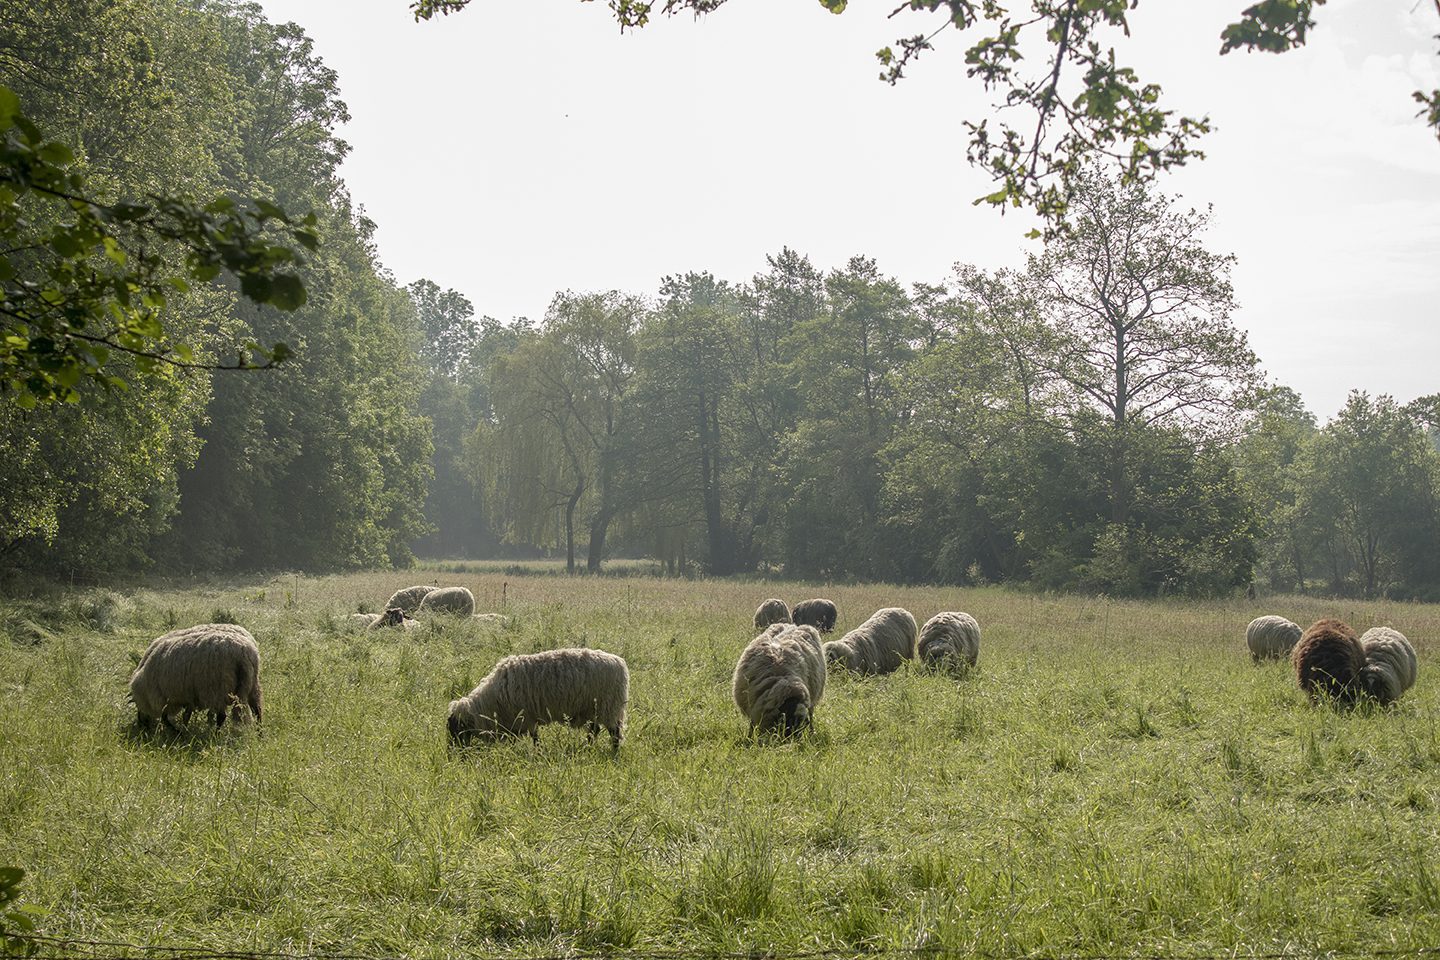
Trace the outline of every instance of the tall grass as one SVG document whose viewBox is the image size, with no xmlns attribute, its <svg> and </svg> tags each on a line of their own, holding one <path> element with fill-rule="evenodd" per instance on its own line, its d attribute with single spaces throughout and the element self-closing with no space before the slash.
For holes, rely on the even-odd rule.
<svg viewBox="0 0 1440 960">
<path fill-rule="evenodd" d="M 1242 637 L 1253 603 L 1142 603 L 965 590 L 533 576 L 489 569 L 276 580 L 120 593 L 85 591 L 0 602 L 0 862 L 26 867 L 29 899 L 49 908 L 48 933 L 177 945 L 446 956 L 461 950 L 515 955 L 665 946 L 709 950 L 930 947 L 1008 955 L 1035 952 L 1346 950 L 1440 943 L 1440 696 L 1428 670 L 1440 607 L 1279 599 L 1264 606 L 1301 622 L 1338 614 L 1360 627 L 1389 622 L 1418 642 L 1421 680 L 1396 709 L 1341 712 L 1308 706 L 1283 663 L 1251 665 Z M 904 605 L 922 620 L 942 608 L 971 611 L 984 627 L 979 669 L 960 681 L 908 670 L 885 678 L 833 677 L 811 736 L 786 744 L 755 744 L 729 697 L 729 679 L 757 602 L 775 591 L 791 601 L 824 594 L 838 601 L 844 631 L 882 605 Z M 473 686 L 501 655 L 583 643 L 626 656 L 632 671 L 631 725 L 618 759 L 567 728 L 545 728 L 538 748 L 523 741 L 451 754 L 443 740 L 445 703 Z M 141 650 L 160 631 L 219 617 L 247 625 L 262 646 L 266 726 L 137 736 L 125 683 Z M 469 585 L 487 611 L 506 604 L 510 628 L 434 622 L 413 633 L 346 633 L 344 613 L 378 605 L 395 588 L 426 580 Z"/>
</svg>

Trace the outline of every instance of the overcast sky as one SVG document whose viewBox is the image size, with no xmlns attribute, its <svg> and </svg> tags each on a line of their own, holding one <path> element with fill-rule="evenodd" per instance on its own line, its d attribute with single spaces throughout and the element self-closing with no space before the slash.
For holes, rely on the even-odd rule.
<svg viewBox="0 0 1440 960">
<path fill-rule="evenodd" d="M 924 28 L 919 14 L 885 19 L 894 2 L 855 0 L 842 17 L 826 13 L 815 0 L 736 0 L 702 21 L 677 16 L 622 37 L 604 4 L 566 0 L 477 0 L 460 15 L 416 25 L 404 0 L 261 0 L 271 20 L 299 22 L 339 77 L 353 120 L 341 133 L 354 149 L 342 170 L 353 194 L 377 223 L 382 259 L 402 283 L 424 276 L 468 295 L 481 315 L 540 317 L 556 290 L 618 289 L 652 294 L 666 274 L 700 269 L 740 282 L 764 268 L 764 256 L 790 245 L 829 269 L 862 252 L 903 282 L 944 280 L 956 261 L 992 268 L 1022 265 L 1031 221 L 970 203 L 994 187 L 965 163 L 965 121 L 990 115 L 989 98 L 964 76 L 960 38 L 947 36 L 894 88 L 877 81 L 874 49 Z M 1416 115 L 1411 90 L 1440 88 L 1439 18 L 1431 0 L 1329 0 L 1307 48 L 1280 56 L 1217 53 L 1219 33 L 1247 0 L 1153 0 L 1134 16 L 1120 59 L 1165 88 L 1166 104 L 1182 114 L 1209 115 L 1216 129 L 1202 144 L 1209 157 L 1161 181 L 1188 206 L 1215 207 L 1208 247 L 1238 255 L 1236 316 L 1273 379 L 1297 388 L 1322 421 L 1339 409 L 1351 387 L 1408 399 L 1440 390 L 1440 143 Z"/>
</svg>

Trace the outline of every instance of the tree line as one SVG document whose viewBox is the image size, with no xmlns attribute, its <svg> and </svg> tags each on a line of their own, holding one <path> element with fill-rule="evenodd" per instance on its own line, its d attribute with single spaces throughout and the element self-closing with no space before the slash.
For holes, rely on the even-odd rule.
<svg viewBox="0 0 1440 960">
<path fill-rule="evenodd" d="M 1334 420 L 1321 429 L 1293 390 L 1267 382 L 1243 332 L 1232 325 L 1231 259 L 1204 248 L 1208 213 L 1184 210 L 1146 186 L 1120 184 L 1091 172 L 1073 200 L 1072 226 L 1020 269 L 991 272 L 960 264 L 945 282 L 904 285 L 863 256 L 826 272 L 790 248 L 767 257 L 767 269 L 741 284 L 698 272 L 665 278 L 654 298 L 613 291 L 558 294 L 539 323 L 473 320 L 471 304 L 426 282 L 412 287 L 426 321 L 431 384 L 421 402 L 436 424 L 436 475 L 427 512 L 439 532 L 425 543 L 430 553 L 487 555 L 506 549 L 551 552 L 594 572 L 612 555 L 653 556 L 671 572 L 776 573 L 805 578 L 960 583 L 1006 582 L 1129 595 L 1216 595 L 1247 588 L 1425 596 L 1440 586 L 1440 569 L 1427 546 L 1440 530 L 1440 458 L 1434 442 L 1436 397 L 1406 405 L 1356 392 Z"/>
<path fill-rule="evenodd" d="M 310 250 L 303 260 L 260 246 L 295 281 L 265 285 L 230 271 L 213 284 L 180 284 L 147 306 L 188 346 L 162 363 L 124 352 L 108 357 L 101 388 L 80 393 L 58 367 L 44 383 L 58 402 L 0 405 L 0 563 L 47 573 L 361 568 L 433 557 L 557 554 L 574 570 L 600 571 L 608 557 L 653 556 L 673 575 L 779 573 L 793 577 L 971 584 L 997 582 L 1132 595 L 1219 595 L 1258 583 L 1271 589 L 1440 598 L 1440 562 L 1428 548 L 1440 530 L 1440 397 L 1406 403 L 1359 393 L 1322 427 L 1290 389 L 1269 382 L 1232 315 L 1231 259 L 1205 248 L 1208 214 L 1091 169 L 1076 172 L 1065 225 L 1018 271 L 959 266 L 940 282 L 901 283 L 864 255 L 827 270 L 790 248 L 768 255 L 764 271 L 740 283 L 702 270 L 665 278 L 656 292 L 561 291 L 538 321 L 479 318 L 466 298 L 424 279 L 402 288 L 378 261 L 372 231 L 336 172 L 349 147 L 336 134 L 348 116 L 334 77 L 298 26 L 269 24 L 256 5 L 225 0 L 72 0 L 51 11 L 1 0 L 0 83 L 49 134 L 73 146 L 73 165 L 116 210 L 171 195 L 248 197 Z M 220 372 L 212 362 L 237 343 L 287 346 L 274 370 Z M 11 205 L 46 237 L 69 230 L 71 213 L 18 198 Z M 185 251 L 155 251 L 180 269 Z M 6 252 L 23 274 L 30 252 Z"/>
</svg>

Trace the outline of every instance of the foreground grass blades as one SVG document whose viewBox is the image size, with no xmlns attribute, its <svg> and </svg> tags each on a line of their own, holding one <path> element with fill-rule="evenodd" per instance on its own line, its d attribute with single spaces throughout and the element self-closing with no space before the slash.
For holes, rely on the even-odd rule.
<svg viewBox="0 0 1440 960">
<path fill-rule="evenodd" d="M 421 571 L 112 593 L 95 591 L 0 602 L 0 856 L 27 869 L 27 899 L 49 909 L 47 933 L 200 947 L 376 952 L 438 958 L 462 950 L 516 955 L 660 946 L 711 950 L 932 947 L 989 953 L 1318 949 L 1357 950 L 1440 943 L 1440 693 L 1430 674 L 1440 607 L 1286 601 L 1154 605 L 966 590 L 663 581 L 645 577 L 569 579 L 477 566 L 460 572 Z M 985 631 L 977 669 L 960 679 L 913 669 L 873 679 L 833 673 L 810 733 L 791 741 L 754 741 L 730 699 L 730 679 L 757 601 L 772 594 L 835 598 L 843 634 L 880 606 L 903 605 L 922 620 L 945 608 L 973 612 Z M 618 758 L 562 725 L 543 728 L 539 747 L 523 741 L 451 752 L 445 745 L 446 704 L 472 688 L 500 656 L 579 643 L 620 653 L 631 667 L 630 727 Z M 145 644 L 174 625 L 233 618 L 251 630 L 262 648 L 266 723 L 136 737 L 125 682 Z M 1296 689 L 1287 662 L 1252 664 L 1243 642 L 1246 623 L 1272 609 L 1302 623 L 1337 614 L 1358 627 L 1390 622 L 1417 643 L 1421 679 L 1395 708 L 1315 709 Z M 348 632 L 344 615 L 417 581 L 470 586 L 482 611 L 498 610 L 503 586 L 510 626 L 433 618 L 414 631 Z"/>
</svg>

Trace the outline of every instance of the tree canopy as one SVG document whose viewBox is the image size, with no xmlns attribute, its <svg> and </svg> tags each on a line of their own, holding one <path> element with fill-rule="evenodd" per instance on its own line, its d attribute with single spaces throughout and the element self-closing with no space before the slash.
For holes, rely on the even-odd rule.
<svg viewBox="0 0 1440 960">
<path fill-rule="evenodd" d="M 1210 130 L 1210 118 L 1179 115 L 1163 106 L 1161 85 L 1145 81 L 1119 58 L 1125 43 L 1140 42 L 1131 36 L 1131 17 L 1140 0 L 1032 0 L 1020 5 L 988 0 L 906 0 L 893 6 L 891 16 L 929 17 L 924 28 L 877 50 L 881 81 L 895 84 L 918 58 L 935 49 L 945 33 L 961 33 L 967 75 L 994 96 L 995 115 L 964 120 L 969 136 L 968 161 L 990 175 L 996 190 L 976 200 L 999 208 L 1027 206 L 1043 217 L 1050 235 L 1062 226 L 1071 199 L 1080 191 L 1086 165 L 1101 161 L 1129 181 L 1148 180 L 1157 173 L 1204 157 L 1199 141 Z M 1220 33 L 1220 54 L 1238 50 L 1281 53 L 1304 45 L 1315 23 L 1311 14 L 1326 0 L 1262 0 L 1247 7 Z M 697 17 L 717 11 L 728 0 L 611 0 L 609 6 L 622 31 L 643 28 L 654 15 L 692 14 Z M 462 11 L 472 0 L 413 0 L 410 7 L 418 21 Z M 1426 123 L 1440 136 L 1440 90 L 1413 92 Z M 831 14 L 844 14 L 849 0 L 818 0 Z"/>
</svg>

